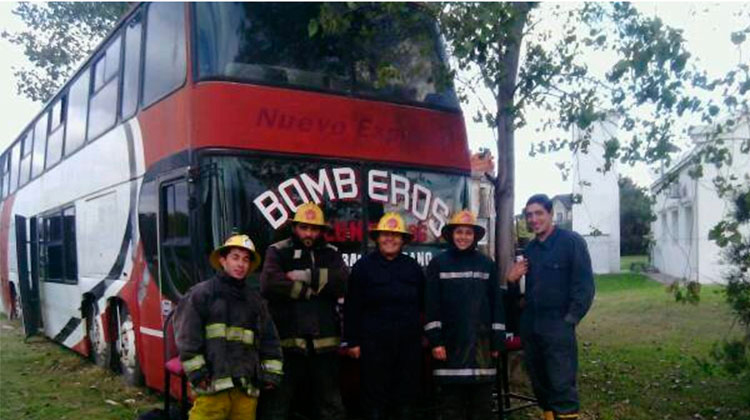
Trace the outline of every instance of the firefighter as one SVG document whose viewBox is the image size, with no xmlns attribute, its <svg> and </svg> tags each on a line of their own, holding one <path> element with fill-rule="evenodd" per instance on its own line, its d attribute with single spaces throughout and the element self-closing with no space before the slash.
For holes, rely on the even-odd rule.
<svg viewBox="0 0 750 420">
<path fill-rule="evenodd" d="M 414 259 L 402 253 L 403 246 L 412 239 L 401 216 L 396 213 L 386 213 L 380 220 L 376 228 L 370 231 L 370 236 L 376 243 L 377 249 L 361 258 L 353 267 L 344 309 L 344 339 L 348 347 L 349 356 L 360 359 L 363 405 L 366 420 L 375 420 L 387 418 L 408 420 L 412 418 L 414 401 L 420 388 L 419 382 L 421 362 L 421 333 L 420 310 L 424 276 L 421 268 Z"/>
<path fill-rule="evenodd" d="M 344 418 L 344 410 L 339 389 L 338 350 L 340 343 L 340 320 L 336 313 L 337 300 L 345 294 L 348 271 L 338 250 L 332 245 L 326 243 L 323 235 L 327 227 L 322 210 L 315 203 L 305 203 L 299 207 L 292 222 L 292 236 L 267 248 L 265 264 L 260 277 L 262 293 L 268 299 L 270 310 L 279 332 L 285 360 L 283 381 L 280 386 L 263 398 L 260 417 L 270 420 L 288 420 L 290 407 L 300 401 L 311 402 L 315 417 L 324 420 L 338 420 Z"/>
<path fill-rule="evenodd" d="M 175 319 L 176 343 L 184 370 L 197 396 L 189 415 L 190 420 L 237 419 L 254 420 L 260 387 L 272 387 L 280 383 L 282 372 L 282 355 L 278 335 L 264 301 L 256 290 L 246 283 L 246 278 L 260 263 L 260 257 L 249 237 L 245 235 L 233 235 L 210 255 L 210 264 L 220 272 L 213 277 L 192 287 L 182 299 L 176 310 Z"/>
<path fill-rule="evenodd" d="M 507 275 L 508 282 L 517 282 L 521 276 L 526 275 L 525 305 L 521 316 L 520 333 L 524 351 L 524 360 L 531 379 L 534 392 L 544 413 L 545 420 L 578 419 L 579 401 L 576 385 L 577 357 L 577 346 L 575 328 L 590 308 L 594 295 L 594 284 L 590 258 L 585 240 L 576 233 L 553 225 L 552 202 L 545 194 L 536 194 L 527 201 L 524 212 L 528 227 L 535 233 L 535 238 L 525 248 L 525 260 L 515 263 Z"/>
<path fill-rule="evenodd" d="M 468 209 L 456 213 L 442 229 L 442 236 L 449 244 L 449 248 L 432 260 L 428 266 L 425 298 L 426 322 L 424 328 L 432 349 L 432 355 L 436 362 L 433 374 L 444 404 L 440 413 L 444 419 L 462 419 L 483 420 L 491 418 L 492 390 L 496 375 L 496 359 L 504 346 L 505 326 L 502 294 L 495 263 L 477 250 L 477 243 L 485 234 L 484 228 L 477 224 L 476 218 Z"/>
</svg>

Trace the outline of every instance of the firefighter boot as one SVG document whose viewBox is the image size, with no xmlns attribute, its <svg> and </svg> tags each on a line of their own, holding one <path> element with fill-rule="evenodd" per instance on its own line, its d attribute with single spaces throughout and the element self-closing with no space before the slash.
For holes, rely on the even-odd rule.
<svg viewBox="0 0 750 420">
<path fill-rule="evenodd" d="M 578 412 L 573 412 L 569 413 L 556 413 L 553 420 L 578 420 L 579 416 Z"/>
</svg>

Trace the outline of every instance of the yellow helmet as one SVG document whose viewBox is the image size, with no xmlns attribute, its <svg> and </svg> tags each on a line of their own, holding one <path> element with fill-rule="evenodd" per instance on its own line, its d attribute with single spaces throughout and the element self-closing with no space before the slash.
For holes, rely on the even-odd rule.
<svg viewBox="0 0 750 420">
<path fill-rule="evenodd" d="M 485 234 L 485 228 L 477 223 L 477 219 L 474 213 L 473 213 L 467 209 L 464 209 L 454 214 L 448 224 L 444 225 L 441 231 L 442 236 L 447 242 L 452 242 L 452 233 L 454 228 L 458 226 L 468 226 L 473 228 L 475 233 L 475 242 L 477 242 L 483 238 Z"/>
<path fill-rule="evenodd" d="M 292 221 L 292 224 L 301 223 L 329 228 L 325 222 L 323 212 L 318 205 L 312 202 L 308 202 L 299 206 Z"/>
<path fill-rule="evenodd" d="M 407 229 L 404 220 L 401 215 L 395 212 L 388 212 L 382 216 L 377 225 L 376 228 L 370 230 L 369 234 L 372 239 L 376 241 L 377 235 L 381 232 L 394 232 L 402 234 L 407 242 L 411 240 L 413 236 Z"/>
<path fill-rule="evenodd" d="M 241 235 L 234 235 L 228 238 L 223 245 L 215 249 L 211 254 L 209 258 L 210 263 L 213 268 L 220 270 L 223 268 L 219 260 L 221 256 L 220 254 L 222 250 L 233 247 L 244 249 L 250 252 L 250 268 L 248 273 L 253 271 L 260 265 L 261 259 L 260 255 L 255 249 L 254 243 L 252 241 L 247 235 L 239 234 Z"/>
</svg>

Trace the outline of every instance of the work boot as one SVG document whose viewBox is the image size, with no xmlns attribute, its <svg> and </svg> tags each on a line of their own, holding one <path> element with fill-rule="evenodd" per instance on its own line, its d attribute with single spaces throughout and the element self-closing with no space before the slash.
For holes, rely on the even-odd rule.
<svg viewBox="0 0 750 420">
<path fill-rule="evenodd" d="M 578 412 L 572 412 L 570 413 L 563 413 L 565 414 L 558 413 L 554 416 L 553 420 L 578 420 L 579 416 Z"/>
<path fill-rule="evenodd" d="M 543 416 L 543 420 L 555 420 L 554 417 L 554 415 L 552 411 L 544 411 Z"/>
</svg>

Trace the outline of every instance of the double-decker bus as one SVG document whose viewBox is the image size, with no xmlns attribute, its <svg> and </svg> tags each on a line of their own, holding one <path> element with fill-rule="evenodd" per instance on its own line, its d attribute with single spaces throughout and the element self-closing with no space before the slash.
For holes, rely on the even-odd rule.
<svg viewBox="0 0 750 420">
<path fill-rule="evenodd" d="M 120 370 L 129 381 L 164 390 L 163 322 L 187 288 L 211 275 L 207 255 L 235 230 L 249 234 L 262 254 L 269 245 L 290 232 L 285 228 L 301 202 L 319 202 L 332 228 L 326 238 L 340 249 L 348 266 L 375 245 L 368 241 L 368 227 L 388 211 L 402 212 L 416 238 L 406 251 L 425 266 L 439 249 L 440 230 L 451 213 L 468 205 L 470 165 L 464 123 L 453 89 L 440 81 L 445 58 L 434 23 L 414 8 L 415 19 L 363 18 L 369 6 L 351 10 L 350 31 L 340 34 L 312 33 L 309 22 L 320 15 L 321 3 L 146 3 L 134 5 L 84 64 L 0 156 L 0 275 L 3 311 L 22 315 L 27 335 L 38 331 L 102 365 Z M 350 34 L 365 23 L 370 27 L 359 41 Z"/>
</svg>

